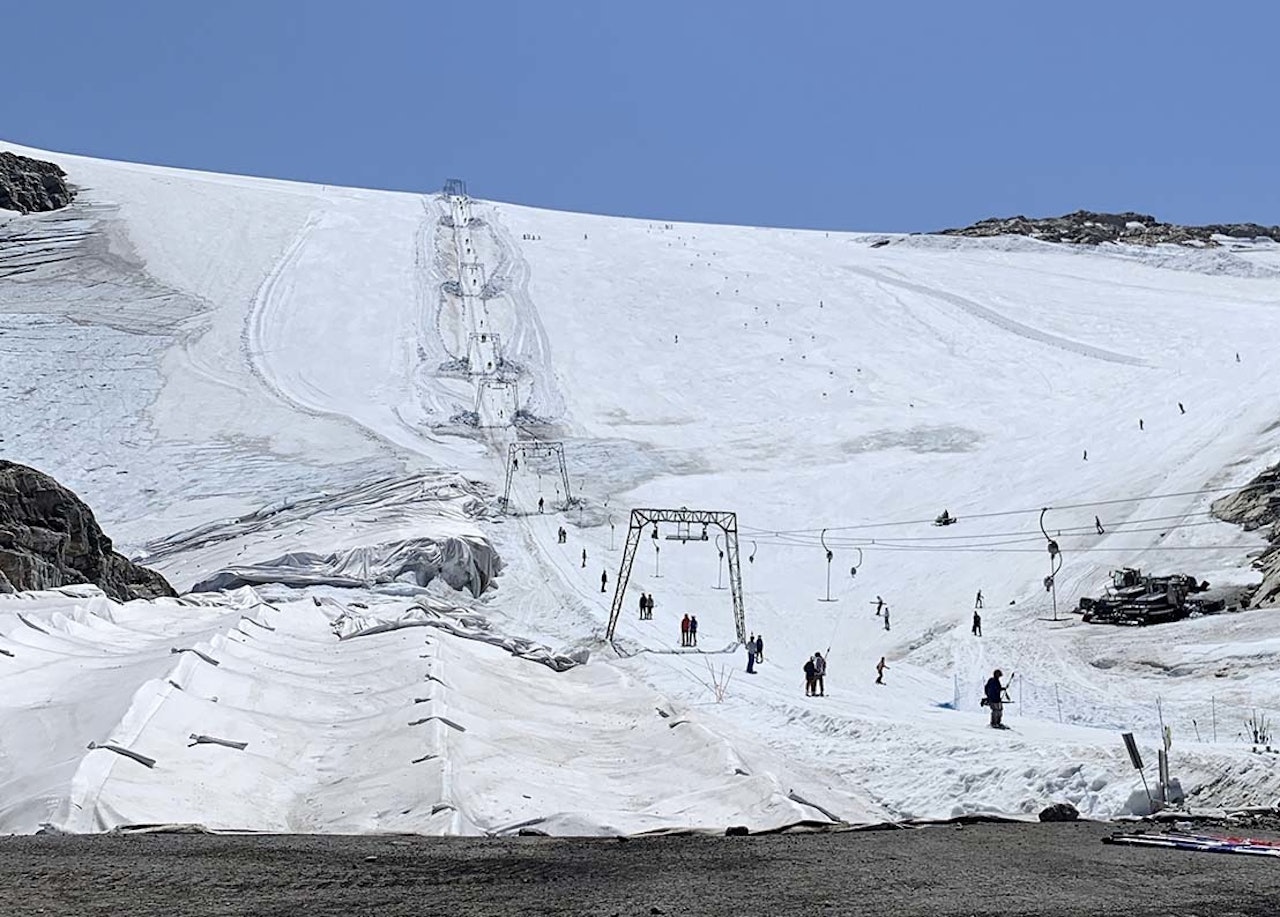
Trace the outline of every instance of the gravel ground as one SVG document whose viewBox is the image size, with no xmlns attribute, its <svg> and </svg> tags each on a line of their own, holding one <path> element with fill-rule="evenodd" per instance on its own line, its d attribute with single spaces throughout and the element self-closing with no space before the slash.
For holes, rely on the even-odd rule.
<svg viewBox="0 0 1280 917">
<path fill-rule="evenodd" d="M 522 838 L 481 840 L 402 837 L 144 835 L 0 837 L 0 914 L 7 915 L 282 915 L 592 915 L 841 915 L 1038 915 L 1090 915 L 1236 917 L 1280 913 L 1280 862 L 1267 858 L 1110 846 L 1099 841 L 1118 826 L 1093 823 L 943 826 L 910 830 L 751 837 L 674 837 L 621 840 Z"/>
</svg>

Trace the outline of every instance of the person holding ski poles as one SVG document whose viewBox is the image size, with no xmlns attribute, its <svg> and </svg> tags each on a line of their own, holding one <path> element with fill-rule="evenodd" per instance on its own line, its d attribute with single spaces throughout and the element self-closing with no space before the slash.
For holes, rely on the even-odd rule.
<svg viewBox="0 0 1280 917">
<path fill-rule="evenodd" d="M 1007 729 L 1002 720 L 1003 704 L 1008 698 L 1008 687 L 1000 682 L 1003 675 L 1002 670 L 996 669 L 990 679 L 986 682 L 982 704 L 990 709 L 990 727 L 997 729 Z"/>
</svg>

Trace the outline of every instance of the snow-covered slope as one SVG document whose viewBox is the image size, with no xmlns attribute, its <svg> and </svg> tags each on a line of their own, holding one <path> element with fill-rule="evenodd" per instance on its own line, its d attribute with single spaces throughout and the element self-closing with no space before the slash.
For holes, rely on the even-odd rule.
<svg viewBox="0 0 1280 917">
<path fill-rule="evenodd" d="M 1276 458 L 1280 271 L 1272 246 L 1076 250 L 1017 239 L 968 240 L 687 225 L 559 213 L 451 196 L 361 191 L 99 161 L 1 146 L 61 163 L 81 194 L 66 212 L 0 218 L 0 453 L 53 474 L 88 500 L 117 542 L 188 588 L 230 568 L 297 583 L 296 568 L 325 555 L 346 586 L 274 587 L 122 608 L 78 592 L 0 599 L 3 828 L 29 831 L 45 820 L 79 831 L 161 819 L 276 830 L 611 831 L 998 812 L 1027 813 L 1063 798 L 1096 815 L 1120 812 L 1137 786 L 1117 733 L 1133 729 L 1150 753 L 1162 721 L 1174 730 L 1173 771 L 1208 804 L 1275 799 L 1274 760 L 1239 743 L 1248 714 L 1280 708 L 1276 624 L 1266 610 L 1131 631 L 1081 625 L 1066 612 L 1116 565 L 1186 571 L 1218 583 L 1245 582 L 1256 539 L 1208 517 L 1210 500 Z M 643 542 L 614 644 L 602 640 L 631 506 L 733 510 L 739 515 L 747 628 L 766 637 L 765 663 L 746 675 L 715 542 Z M 527 459 L 512 475 L 513 516 L 499 513 L 508 445 L 534 436 L 563 443 L 576 505 L 566 512 L 556 467 Z M 1008 733 L 989 730 L 976 699 L 993 667 L 1014 673 Z M 484 569 L 494 555 L 500 572 L 479 598 L 402 571 Z M 805 698 L 800 667 L 814 650 L 831 651 L 826 698 Z M 1063 552 L 1055 623 L 1040 509 Z M 700 618 L 700 651 L 680 648 L 678 619 L 689 611 Z M 426 616 L 462 623 L 450 629 L 388 629 Z M 969 633 L 977 590 L 986 598 L 981 639 Z M 634 615 L 640 589 L 656 597 L 653 621 Z M 187 739 L 194 733 L 250 743 L 243 751 Z M 151 768 L 89 742 L 126 748 L 156 761 Z M 357 617 L 378 633 L 339 640 Z M 941 530 L 930 522 L 945 506 L 961 522 Z M 875 612 L 877 595 L 890 605 L 892 631 Z M 733 672 L 722 704 L 711 685 Z"/>
</svg>

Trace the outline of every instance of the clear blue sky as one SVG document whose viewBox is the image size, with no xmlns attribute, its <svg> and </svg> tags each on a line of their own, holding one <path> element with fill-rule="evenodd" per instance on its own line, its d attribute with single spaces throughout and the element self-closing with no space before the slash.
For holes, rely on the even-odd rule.
<svg viewBox="0 0 1280 917">
<path fill-rule="evenodd" d="M 524 0 L 361 0 L 62 1 L 12 4 L 3 13 L 5 90 L 0 96 L 0 137 L 40 148 L 186 167 L 362 186 L 430 192 L 452 175 L 465 178 L 475 196 L 554 208 L 685 220 L 875 230 L 928 230 L 993 215 L 1058 213 L 1077 208 L 1141 210 L 1181 222 L 1245 220 L 1280 224 L 1279 2 L 1085 2 L 726 0 Z"/>
</svg>

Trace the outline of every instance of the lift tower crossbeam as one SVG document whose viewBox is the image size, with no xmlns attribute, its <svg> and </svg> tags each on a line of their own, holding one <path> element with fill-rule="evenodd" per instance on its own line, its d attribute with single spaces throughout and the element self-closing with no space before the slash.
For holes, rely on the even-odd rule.
<svg viewBox="0 0 1280 917">
<path fill-rule="evenodd" d="M 607 639 L 613 639 L 622 608 L 625 592 L 637 549 L 645 526 L 653 525 L 656 538 L 657 524 L 662 522 L 675 523 L 687 533 L 690 525 L 716 526 L 724 533 L 726 542 L 725 550 L 728 564 L 737 638 L 739 643 L 746 643 L 745 612 L 739 562 L 738 534 L 736 513 L 720 511 L 690 510 L 683 507 L 679 509 L 632 509 L 627 537 L 619 572 L 615 582 L 615 591 L 607 631 Z"/>
</svg>

